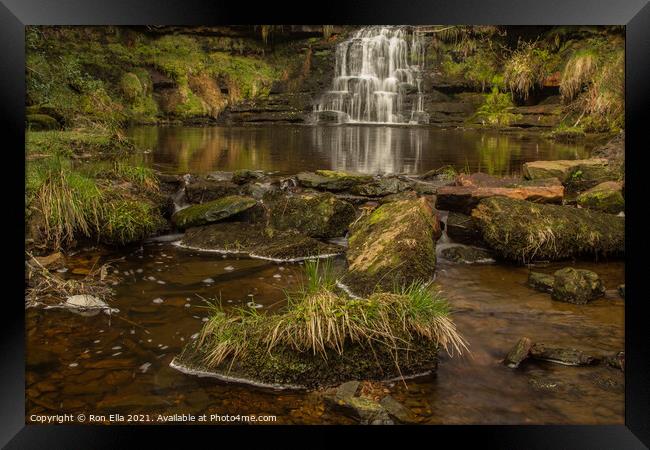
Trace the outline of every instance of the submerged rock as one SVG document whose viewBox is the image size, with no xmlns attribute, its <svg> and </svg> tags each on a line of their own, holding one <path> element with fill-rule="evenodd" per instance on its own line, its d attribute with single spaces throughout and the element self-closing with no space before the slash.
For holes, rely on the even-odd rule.
<svg viewBox="0 0 650 450">
<path fill-rule="evenodd" d="M 371 182 L 374 178 L 370 175 L 361 174 L 352 172 L 324 170 L 319 170 L 315 172 L 303 172 L 298 174 L 297 178 L 300 185 L 305 187 L 323 190 L 338 191 L 348 190 L 357 185 Z"/>
<path fill-rule="evenodd" d="M 34 257 L 34 258 L 39 264 L 45 268 L 50 270 L 54 270 L 59 269 L 63 267 L 65 262 L 65 256 L 60 252 L 56 252 L 46 256 Z"/>
<path fill-rule="evenodd" d="M 471 215 L 479 221 L 483 238 L 487 245 L 504 258 L 522 262 L 534 260 L 556 260 L 583 255 L 607 255 L 616 256 L 624 254 L 625 236 L 624 218 L 608 214 L 565 206 L 545 205 L 501 197 L 483 199 Z"/>
<path fill-rule="evenodd" d="M 527 284 L 534 289 L 542 292 L 549 293 L 553 292 L 554 276 L 539 272 L 532 272 L 532 270 L 529 274 Z"/>
<path fill-rule="evenodd" d="M 344 236 L 348 229 L 349 224 L 353 221 L 356 215 L 354 207 L 349 203 L 336 197 L 329 193 L 322 193 L 311 192 L 290 196 L 280 197 L 270 202 L 270 222 L 272 226 L 280 230 L 296 230 L 308 236 L 315 237 L 330 238 Z"/>
<path fill-rule="evenodd" d="M 102 309 L 109 308 L 107 304 L 95 296 L 83 294 L 79 294 L 68 297 L 64 305 L 76 309 Z"/>
<path fill-rule="evenodd" d="M 350 381 L 343 384 L 332 393 L 326 394 L 324 398 L 326 402 L 331 408 L 336 410 L 357 420 L 362 424 L 392 424 L 388 413 L 381 404 L 371 399 L 355 395 L 357 391 L 360 383 L 357 381 Z"/>
<path fill-rule="evenodd" d="M 603 283 L 597 274 L 591 271 L 568 267 L 555 272 L 552 293 L 551 297 L 555 300 L 577 304 L 585 304 L 597 298 L 604 296 L 605 290 Z"/>
<path fill-rule="evenodd" d="M 512 368 L 516 368 L 526 359 L 530 356 L 531 347 L 533 345 L 530 339 L 526 337 L 522 337 L 509 352 L 506 356 L 503 362 L 507 367 Z"/>
<path fill-rule="evenodd" d="M 563 348 L 547 347 L 545 344 L 537 343 L 532 345 L 530 352 L 531 357 L 541 360 L 544 360 L 561 364 L 574 366 L 583 365 L 590 365 L 598 363 L 602 359 L 598 356 L 591 355 L 581 350 L 569 348 Z"/>
<path fill-rule="evenodd" d="M 456 245 L 445 248 L 441 251 L 441 256 L 446 259 L 458 263 L 472 264 L 473 263 L 484 263 L 493 262 L 491 255 L 487 250 L 480 248 L 461 245 Z"/>
<path fill-rule="evenodd" d="M 221 251 L 225 253 L 241 253 L 260 258 L 278 260 L 297 260 L 326 255 L 330 256 L 342 253 L 344 249 L 337 245 L 324 243 L 317 240 L 292 231 L 280 231 L 254 224 L 239 222 L 226 222 L 222 223 L 188 229 L 180 245 L 195 249 L 210 251 Z"/>
<path fill-rule="evenodd" d="M 403 424 L 412 424 L 418 422 L 416 415 L 409 409 L 393 398 L 393 397 L 389 395 L 384 397 L 380 400 L 380 404 L 388 413 L 390 417 Z"/>
<path fill-rule="evenodd" d="M 612 214 L 617 214 L 625 210 L 625 201 L 622 192 L 622 182 L 609 181 L 601 183 L 579 195 L 576 200 L 581 207 Z"/>
<path fill-rule="evenodd" d="M 387 203 L 362 217 L 351 226 L 347 256 L 349 272 L 345 276 L 343 281 L 350 286 L 356 293 L 363 294 L 371 292 L 377 287 L 389 289 L 418 280 L 430 280 L 434 275 L 436 259 L 435 250 L 435 242 L 441 233 L 440 226 L 434 211 L 428 202 L 424 198 L 416 200 L 406 200 Z"/>
<path fill-rule="evenodd" d="M 604 361 L 611 367 L 619 369 L 624 372 L 625 368 L 625 352 L 622 351 L 615 354 L 606 356 Z"/>
<path fill-rule="evenodd" d="M 184 229 L 207 224 L 219 221 L 234 216 L 251 208 L 257 204 L 256 200 L 252 198 L 239 196 L 228 196 L 202 204 L 190 206 L 175 213 L 172 217 L 172 221 L 177 228 Z"/>
</svg>

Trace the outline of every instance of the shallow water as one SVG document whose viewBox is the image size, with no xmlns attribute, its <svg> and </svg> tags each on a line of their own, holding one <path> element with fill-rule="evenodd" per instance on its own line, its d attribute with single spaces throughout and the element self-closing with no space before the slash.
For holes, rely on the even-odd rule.
<svg viewBox="0 0 650 450">
<path fill-rule="evenodd" d="M 475 130 L 446 130 L 430 127 L 381 126 L 275 126 L 218 127 L 136 127 L 129 130 L 129 134 L 144 153 L 137 156 L 145 163 L 164 172 L 203 174 L 218 170 L 255 169 L 284 174 L 293 174 L 306 170 L 330 169 L 355 171 L 365 173 L 393 173 L 414 174 L 453 164 L 458 170 L 481 171 L 495 176 L 520 173 L 522 163 L 535 160 L 566 159 L 578 159 L 588 157 L 591 144 L 563 144 L 544 139 L 537 133 L 498 134 L 494 132 Z"/>
<path fill-rule="evenodd" d="M 247 258 L 229 258 L 182 249 L 170 243 L 150 243 L 119 254 L 100 254 L 99 262 L 124 258 L 113 263 L 121 278 L 112 304 L 120 313 L 85 317 L 66 310 L 27 309 L 27 418 L 34 413 L 136 414 L 276 414 L 278 423 L 352 423 L 349 419 L 327 409 L 318 393 L 276 393 L 221 383 L 215 380 L 185 375 L 168 367 L 171 360 L 200 329 L 208 313 L 204 299 L 219 299 L 224 306 L 242 307 L 252 301 L 263 311 L 273 310 L 283 305 L 283 289 L 295 289 L 300 277 L 300 264 L 279 264 Z M 516 371 L 501 365 L 503 357 L 519 338 L 526 335 L 534 341 L 602 352 L 622 351 L 624 339 L 623 301 L 614 293 L 583 307 L 551 301 L 550 296 L 526 288 L 527 268 L 500 264 L 458 265 L 439 260 L 436 280 L 450 300 L 458 328 L 470 344 L 471 355 L 451 358 L 443 354 L 437 375 L 414 381 L 385 383 L 383 389 L 417 413 L 422 423 L 623 423 L 623 372 L 607 367 L 570 367 L 544 362 L 528 362 Z M 597 270 L 610 290 L 624 281 L 623 262 L 602 262 L 598 264 L 578 263 L 574 266 Z M 68 260 L 68 274 L 94 263 L 98 252 L 86 250 Z M 538 270 L 553 271 L 562 265 L 552 265 Z"/>
</svg>

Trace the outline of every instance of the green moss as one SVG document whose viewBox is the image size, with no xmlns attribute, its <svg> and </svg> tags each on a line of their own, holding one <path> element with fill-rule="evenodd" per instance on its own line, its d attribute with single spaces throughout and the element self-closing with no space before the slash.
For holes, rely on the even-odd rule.
<svg viewBox="0 0 650 450">
<path fill-rule="evenodd" d="M 28 129 L 37 131 L 40 130 L 51 130 L 59 128 L 60 126 L 57 120 L 52 117 L 45 114 L 28 114 L 26 117 L 27 125 Z"/>
<path fill-rule="evenodd" d="M 104 206 L 101 217 L 101 222 L 99 230 L 99 237 L 101 241 L 110 244 L 118 244 L 122 245 L 141 240 L 150 235 L 155 233 L 165 226 L 165 222 L 156 206 L 149 202 L 137 199 L 129 198 L 119 198 L 110 201 Z"/>
<path fill-rule="evenodd" d="M 183 229 L 199 226 L 219 221 L 243 212 L 251 208 L 257 204 L 256 200 L 252 198 L 232 195 L 198 205 L 193 205 L 179 211 L 173 215 L 172 220 L 178 228 Z"/>
<path fill-rule="evenodd" d="M 485 103 L 479 107 L 477 115 L 483 122 L 484 124 L 496 126 L 507 126 L 517 119 L 521 118 L 521 114 L 516 114 L 512 112 L 514 106 L 510 94 L 501 93 L 495 85 L 490 94 L 486 96 Z"/>
<path fill-rule="evenodd" d="M 128 101 L 132 102 L 142 95 L 145 90 L 139 78 L 135 73 L 127 72 L 121 77 L 120 81 L 119 86 L 123 95 Z"/>
</svg>

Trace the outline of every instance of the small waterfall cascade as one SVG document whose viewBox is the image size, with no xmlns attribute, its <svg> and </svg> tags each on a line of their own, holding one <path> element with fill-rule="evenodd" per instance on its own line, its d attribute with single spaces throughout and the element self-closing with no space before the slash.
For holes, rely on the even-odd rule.
<svg viewBox="0 0 650 450">
<path fill-rule="evenodd" d="M 315 122 L 409 124 L 428 123 L 428 116 L 424 111 L 422 76 L 425 59 L 425 47 L 424 34 L 418 31 L 417 27 L 409 26 L 373 26 L 360 29 L 349 39 L 339 44 L 336 49 L 335 76 L 332 83 L 332 89 L 324 93 L 314 109 Z"/>
</svg>

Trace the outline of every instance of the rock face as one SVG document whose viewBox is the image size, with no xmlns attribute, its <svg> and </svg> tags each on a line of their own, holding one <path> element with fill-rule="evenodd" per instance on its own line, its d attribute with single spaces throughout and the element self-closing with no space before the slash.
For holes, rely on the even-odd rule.
<svg viewBox="0 0 650 450">
<path fill-rule="evenodd" d="M 256 200 L 250 197 L 234 196 L 228 196 L 202 204 L 190 206 L 175 213 L 172 217 L 172 221 L 177 228 L 184 229 L 216 222 L 234 216 L 251 208 L 257 204 Z"/>
<path fill-rule="evenodd" d="M 180 245 L 198 249 L 246 254 L 251 256 L 277 260 L 296 260 L 325 255 L 335 255 L 343 252 L 343 247 L 331 244 L 327 244 L 292 231 L 280 231 L 249 223 L 235 222 L 225 222 L 206 226 L 191 228 L 185 233 Z"/>
<path fill-rule="evenodd" d="M 539 203 L 561 203 L 564 195 L 564 188 L 561 184 L 556 186 L 532 186 L 510 187 L 488 187 L 466 186 L 444 186 L 437 189 L 436 194 L 436 208 L 438 209 L 470 214 L 482 199 L 498 196 Z"/>
<path fill-rule="evenodd" d="M 571 207 L 539 204 L 502 197 L 483 199 L 472 214 L 479 222 L 483 238 L 487 245 L 504 258 L 516 261 L 525 262 L 536 260 L 557 260 L 582 255 L 611 255 L 615 256 L 624 254 L 625 236 L 624 218 L 602 213 Z"/>
<path fill-rule="evenodd" d="M 589 187 L 604 181 L 612 179 L 615 175 L 610 169 L 608 165 L 608 160 L 604 158 L 592 158 L 594 159 L 572 160 L 536 161 L 523 164 L 523 171 L 524 177 L 531 180 L 554 177 L 558 178 L 565 186 L 569 185 L 582 188 Z"/>
<path fill-rule="evenodd" d="M 577 304 L 585 304 L 597 298 L 604 296 L 605 290 L 604 285 L 596 273 L 586 270 L 568 267 L 557 271 L 554 274 L 553 290 L 551 295 L 554 300 Z"/>
<path fill-rule="evenodd" d="M 338 191 L 348 190 L 357 185 L 371 182 L 373 180 L 372 176 L 350 172 L 325 170 L 319 170 L 315 172 L 303 172 L 298 174 L 297 177 L 299 184 L 304 187 L 337 192 Z"/>
<path fill-rule="evenodd" d="M 582 193 L 577 198 L 577 202 L 581 207 L 599 211 L 612 214 L 617 214 L 625 210 L 625 201 L 622 192 L 622 182 L 610 181 L 601 183 Z"/>
<path fill-rule="evenodd" d="M 553 291 L 554 276 L 538 272 L 530 272 L 528 278 L 527 284 L 534 289 L 543 292 L 549 293 Z"/>
<path fill-rule="evenodd" d="M 291 196 L 280 197 L 270 202 L 270 222 L 272 226 L 280 230 L 294 229 L 308 236 L 315 237 L 328 238 L 344 236 L 350 223 L 354 220 L 356 213 L 353 206 L 349 203 L 339 199 L 328 193 L 304 193 Z"/>
<path fill-rule="evenodd" d="M 347 256 L 349 273 L 344 277 L 344 282 L 350 286 L 356 294 L 362 295 L 372 292 L 376 286 L 389 290 L 397 286 L 405 285 L 417 280 L 429 280 L 433 277 L 436 259 L 435 250 L 435 242 L 442 232 L 433 209 L 424 198 L 416 200 L 406 200 L 387 203 L 364 216 L 351 226 Z"/>
</svg>

